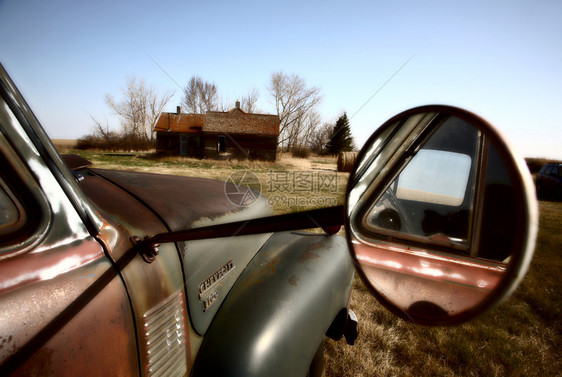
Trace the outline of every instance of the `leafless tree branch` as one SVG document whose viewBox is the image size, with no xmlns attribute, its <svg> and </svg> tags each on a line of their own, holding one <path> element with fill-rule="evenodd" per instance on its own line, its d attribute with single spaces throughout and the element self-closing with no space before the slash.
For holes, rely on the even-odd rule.
<svg viewBox="0 0 562 377">
<path fill-rule="evenodd" d="M 184 97 L 183 104 L 187 109 L 188 112 L 195 114 L 203 114 L 208 111 L 216 111 L 219 107 L 219 103 L 218 90 L 215 84 L 210 82 L 204 81 L 200 76 L 192 76 L 188 82 L 184 89 Z"/>
<path fill-rule="evenodd" d="M 153 130 L 159 117 L 165 106 L 173 96 L 173 92 L 167 91 L 161 94 L 156 89 L 151 86 L 147 86 L 144 79 L 137 81 L 136 77 L 127 78 L 126 87 L 122 90 L 123 98 L 119 103 L 109 94 L 106 95 L 106 104 L 120 117 L 123 134 L 136 136 L 143 140 L 153 140 Z"/>
<path fill-rule="evenodd" d="M 241 109 L 247 113 L 257 113 L 258 111 L 256 104 L 259 99 L 260 94 L 259 92 L 256 88 L 252 88 L 254 89 L 249 90 L 247 94 L 241 98 Z"/>
<path fill-rule="evenodd" d="M 274 101 L 277 113 L 280 119 L 280 135 L 277 145 L 286 146 L 289 150 L 297 146 L 301 146 L 307 143 L 306 139 L 320 122 L 319 117 L 315 110 L 321 99 L 319 88 L 315 87 L 308 88 L 304 80 L 297 75 L 293 74 L 289 75 L 282 72 L 277 72 L 272 74 L 268 90 Z"/>
</svg>

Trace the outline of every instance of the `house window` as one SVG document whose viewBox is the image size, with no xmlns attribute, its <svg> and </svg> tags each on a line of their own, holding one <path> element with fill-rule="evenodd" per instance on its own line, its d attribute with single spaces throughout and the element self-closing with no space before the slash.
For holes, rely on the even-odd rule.
<svg viewBox="0 0 562 377">
<path fill-rule="evenodd" d="M 226 150 L 226 136 L 221 135 L 219 136 L 218 137 L 218 152 L 225 152 Z"/>
<path fill-rule="evenodd" d="M 180 135 L 180 155 L 184 156 L 188 154 L 188 136 L 186 135 Z"/>
</svg>

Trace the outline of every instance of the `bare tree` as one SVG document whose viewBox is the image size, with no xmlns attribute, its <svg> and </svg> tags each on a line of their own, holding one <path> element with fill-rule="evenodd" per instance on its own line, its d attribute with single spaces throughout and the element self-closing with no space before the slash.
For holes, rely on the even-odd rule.
<svg viewBox="0 0 562 377">
<path fill-rule="evenodd" d="M 332 134 L 333 128 L 333 124 L 326 122 L 321 126 L 316 128 L 313 133 L 311 137 L 309 142 L 309 146 L 312 152 L 322 155 L 327 153 L 327 145 L 329 141 Z"/>
<path fill-rule="evenodd" d="M 217 86 L 213 83 L 205 81 L 199 76 L 192 76 L 188 82 L 184 89 L 184 98 L 183 103 L 190 113 L 199 114 L 203 114 L 207 111 L 217 110 L 219 107 L 219 100 Z"/>
<path fill-rule="evenodd" d="M 108 94 L 106 96 L 106 104 L 120 117 L 123 133 L 127 135 L 132 135 L 144 140 L 153 140 L 153 129 L 163 109 L 174 94 L 170 91 L 160 94 L 156 89 L 151 86 L 147 86 L 143 78 L 139 81 L 133 76 L 127 80 L 126 86 L 123 90 L 123 98 L 120 102 L 116 102 L 114 98 Z"/>
<path fill-rule="evenodd" d="M 234 101 L 230 98 L 221 97 L 217 102 L 218 103 L 215 110 L 220 111 L 226 112 L 232 110 L 235 104 L 235 102 L 240 100 L 240 107 L 244 112 L 249 113 L 253 113 L 260 112 L 256 104 L 259 99 L 260 91 L 254 88 L 247 92 L 247 94 L 241 97 L 237 97 L 236 101 Z"/>
<path fill-rule="evenodd" d="M 249 90 L 246 96 L 241 97 L 241 109 L 247 113 L 254 113 L 258 112 L 258 110 L 256 104 L 259 99 L 259 95 L 260 95 L 259 91 L 255 88 Z"/>
<path fill-rule="evenodd" d="M 268 89 L 274 101 L 278 115 L 280 119 L 280 136 L 277 144 L 281 146 L 286 146 L 289 150 L 300 144 L 300 138 L 311 133 L 306 128 L 316 123 L 316 121 L 312 121 L 311 114 L 319 103 L 321 99 L 319 92 L 319 88 L 315 87 L 308 88 L 304 80 L 297 75 L 293 74 L 289 75 L 282 72 L 272 73 L 270 84 Z"/>
<path fill-rule="evenodd" d="M 107 119 L 106 120 L 105 126 L 91 115 L 90 116 L 91 118 L 94 123 L 93 127 L 92 125 L 93 136 L 107 140 L 110 139 L 115 136 L 114 132 L 110 130 L 109 125 Z"/>
<path fill-rule="evenodd" d="M 311 109 L 299 116 L 293 127 L 290 128 L 289 137 L 291 148 L 309 148 L 315 133 L 321 122 L 321 115 L 316 111 Z"/>
</svg>

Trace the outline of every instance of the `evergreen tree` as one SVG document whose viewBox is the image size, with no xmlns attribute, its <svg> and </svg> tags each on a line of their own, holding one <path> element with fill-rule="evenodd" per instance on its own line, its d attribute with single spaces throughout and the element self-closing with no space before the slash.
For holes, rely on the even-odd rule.
<svg viewBox="0 0 562 377">
<path fill-rule="evenodd" d="M 337 121 L 330 136 L 330 140 L 327 145 L 327 150 L 329 154 L 335 155 L 343 151 L 352 151 L 354 147 L 354 143 L 350 128 L 349 121 L 345 112 Z"/>
</svg>

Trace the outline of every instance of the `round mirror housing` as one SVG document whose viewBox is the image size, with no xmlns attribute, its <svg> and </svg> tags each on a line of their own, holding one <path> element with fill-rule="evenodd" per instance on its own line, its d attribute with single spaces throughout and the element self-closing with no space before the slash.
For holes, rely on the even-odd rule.
<svg viewBox="0 0 562 377">
<path fill-rule="evenodd" d="M 346 196 L 346 233 L 352 256 L 365 283 L 380 302 L 396 314 L 407 320 L 423 324 L 440 325 L 461 323 L 481 313 L 506 297 L 517 285 L 528 268 L 532 256 L 538 225 L 538 210 L 531 178 L 525 163 L 516 159 L 502 136 L 486 121 L 464 110 L 447 106 L 426 106 L 409 110 L 390 119 L 372 135 L 359 154 L 354 170 L 351 174 Z"/>
</svg>

